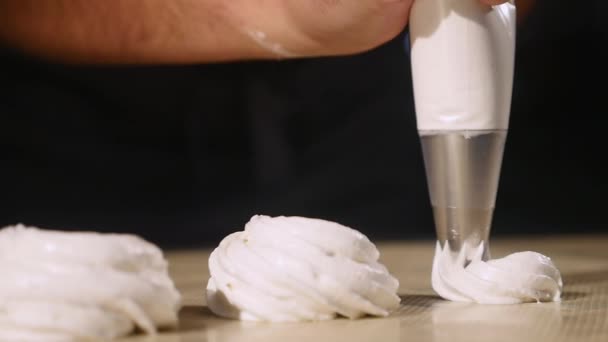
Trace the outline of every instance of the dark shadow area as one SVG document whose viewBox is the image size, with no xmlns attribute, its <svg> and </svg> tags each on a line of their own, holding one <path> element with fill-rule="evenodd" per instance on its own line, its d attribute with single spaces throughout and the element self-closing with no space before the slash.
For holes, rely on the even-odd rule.
<svg viewBox="0 0 608 342">
<path fill-rule="evenodd" d="M 253 214 L 309 216 L 333 220 L 360 230 L 374 240 L 433 238 L 435 234 L 415 116 L 409 57 L 404 48 L 405 31 L 377 49 L 352 56 L 295 60 L 179 66 L 101 67 L 57 65 L 0 45 L 0 101 L 0 225 L 22 223 L 55 229 L 136 233 L 164 247 L 214 246 L 229 233 L 240 230 Z M 608 75 L 608 28 L 604 16 L 608 3 L 602 0 L 579 2 L 541 0 L 518 28 L 512 110 L 492 232 L 494 238 L 502 235 L 606 233 L 605 203 L 608 190 L 605 143 L 606 98 L 605 83 Z"/>
<path fill-rule="evenodd" d="M 392 313 L 391 316 L 395 316 L 397 317 L 404 318 L 408 317 L 412 319 L 417 320 L 419 315 L 428 313 L 432 311 L 434 306 L 435 306 L 439 303 L 444 302 L 447 302 L 440 297 L 435 295 L 400 295 L 401 301 L 399 309 Z"/>
<path fill-rule="evenodd" d="M 213 324 L 214 329 L 223 324 L 228 324 L 235 321 L 223 319 L 214 314 L 205 306 L 184 306 L 179 313 L 179 320 L 180 322 L 178 330 L 180 332 L 201 331 L 208 328 L 209 324 Z"/>
<path fill-rule="evenodd" d="M 436 295 L 400 295 L 401 301 L 401 306 L 407 306 L 426 307 L 430 307 L 439 302 L 445 301 L 440 297 Z"/>
<path fill-rule="evenodd" d="M 588 296 L 589 294 L 585 292 L 568 291 L 564 291 L 562 294 L 561 299 L 562 297 L 562 302 L 572 301 L 584 298 Z"/>
</svg>

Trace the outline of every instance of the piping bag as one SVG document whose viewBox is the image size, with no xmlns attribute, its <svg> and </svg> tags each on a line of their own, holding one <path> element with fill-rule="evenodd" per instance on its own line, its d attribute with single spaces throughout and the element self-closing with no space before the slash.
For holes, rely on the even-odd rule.
<svg viewBox="0 0 608 342">
<path fill-rule="evenodd" d="M 409 38 L 416 119 L 423 153 L 428 189 L 432 206 L 437 238 L 443 249 L 448 245 L 454 257 L 465 252 L 467 260 L 471 260 L 473 251 L 483 242 L 485 248 L 482 259 L 487 261 L 490 257 L 488 243 L 509 122 L 514 68 L 516 21 L 516 10 L 513 2 L 492 6 L 482 4 L 479 0 L 415 0 L 411 9 L 409 29 Z"/>
</svg>

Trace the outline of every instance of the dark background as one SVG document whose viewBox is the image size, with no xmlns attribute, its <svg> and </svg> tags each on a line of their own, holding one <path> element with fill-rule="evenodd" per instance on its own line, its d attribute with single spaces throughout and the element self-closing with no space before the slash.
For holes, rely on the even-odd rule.
<svg viewBox="0 0 608 342">
<path fill-rule="evenodd" d="M 0 51 L 0 225 L 22 223 L 49 228 L 133 232 L 167 247 L 217 244 L 224 235 L 239 229 L 254 214 L 311 216 L 334 220 L 360 230 L 374 239 L 404 239 L 433 238 L 434 230 L 416 127 L 408 57 L 403 49 L 403 34 L 384 46 L 357 56 L 272 62 L 252 62 L 176 67 L 75 67 L 46 63 L 5 48 Z M 519 26 L 511 120 L 492 235 L 518 234 L 606 232 L 607 167 L 605 129 L 608 72 L 606 46 L 608 42 L 608 7 L 605 1 L 541 1 Z"/>
</svg>

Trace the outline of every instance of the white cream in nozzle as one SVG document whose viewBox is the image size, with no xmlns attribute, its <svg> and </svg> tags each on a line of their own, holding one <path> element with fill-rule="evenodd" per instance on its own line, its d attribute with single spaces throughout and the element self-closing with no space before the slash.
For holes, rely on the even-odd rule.
<svg viewBox="0 0 608 342">
<path fill-rule="evenodd" d="M 432 203 L 438 239 L 443 243 L 449 240 L 451 249 L 457 253 L 465 242 L 474 247 L 483 242 L 487 246 L 493 214 L 509 120 L 514 68 L 515 38 L 515 6 L 511 3 L 494 6 L 485 5 L 478 0 L 418 0 L 413 3 L 410 20 L 411 60 L 417 123 L 422 145 L 430 197 Z M 490 257 L 486 248 L 484 259 Z M 473 257 L 467 254 L 465 260 L 469 260 Z"/>
<path fill-rule="evenodd" d="M 411 60 L 418 131 L 457 130 L 506 130 L 508 126 L 513 82 L 516 24 L 516 10 L 512 2 L 496 6 L 483 5 L 479 0 L 416 0 L 413 4 L 410 20 Z"/>
<path fill-rule="evenodd" d="M 430 197 L 432 203 L 438 243 L 433 265 L 432 285 L 435 291 L 445 299 L 491 304 L 559 300 L 562 288 L 561 276 L 549 259 L 535 252 L 517 253 L 498 260 L 490 260 L 488 244 L 509 120 L 514 68 L 516 21 L 516 9 L 512 1 L 496 6 L 483 5 L 479 0 L 416 0 L 413 4 L 410 20 L 411 58 L 417 125 L 421 138 Z"/>
</svg>

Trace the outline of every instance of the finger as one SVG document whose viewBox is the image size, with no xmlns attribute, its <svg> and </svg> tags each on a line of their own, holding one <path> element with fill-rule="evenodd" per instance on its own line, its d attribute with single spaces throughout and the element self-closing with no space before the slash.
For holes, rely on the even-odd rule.
<svg viewBox="0 0 608 342">
<path fill-rule="evenodd" d="M 329 0 L 287 1 L 294 25 L 303 29 L 310 38 L 319 45 L 322 50 L 327 48 L 337 53 L 351 53 L 375 47 L 392 38 L 402 31 L 407 23 L 412 0 L 365 0 L 351 1 Z"/>
</svg>

